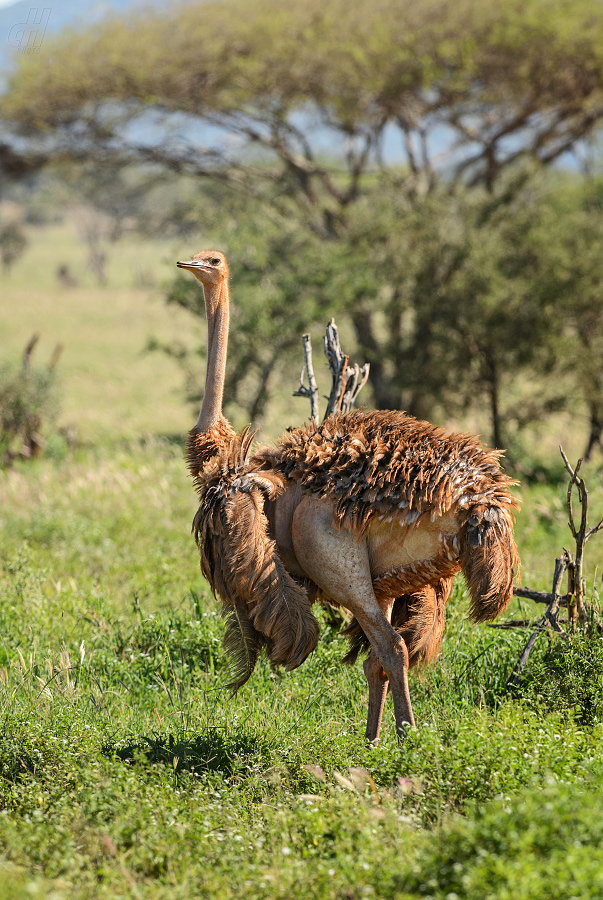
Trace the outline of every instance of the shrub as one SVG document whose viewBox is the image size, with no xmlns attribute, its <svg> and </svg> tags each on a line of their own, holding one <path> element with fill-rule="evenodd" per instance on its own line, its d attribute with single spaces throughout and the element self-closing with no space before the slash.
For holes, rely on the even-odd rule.
<svg viewBox="0 0 603 900">
<path fill-rule="evenodd" d="M 39 336 L 34 336 L 25 349 L 20 367 L 10 362 L 0 365 L 0 464 L 8 465 L 16 458 L 30 458 L 39 456 L 45 445 L 43 430 L 54 424 L 59 410 L 59 397 L 56 368 L 61 349 L 58 345 L 49 363 L 44 366 L 32 366 L 31 357 Z"/>
<path fill-rule="evenodd" d="M 3 272 L 8 274 L 13 265 L 23 253 L 27 245 L 27 240 L 19 223 L 17 222 L 9 222 L 0 228 L 0 259 Z"/>
<path fill-rule="evenodd" d="M 590 726 L 603 722 L 603 642 L 599 633 L 572 634 L 566 642 L 553 639 L 548 649 L 538 658 L 531 660 L 524 682 L 517 692 L 524 698 L 535 703 L 548 712 L 567 712 L 574 716 L 577 723 L 582 726 Z"/>
</svg>

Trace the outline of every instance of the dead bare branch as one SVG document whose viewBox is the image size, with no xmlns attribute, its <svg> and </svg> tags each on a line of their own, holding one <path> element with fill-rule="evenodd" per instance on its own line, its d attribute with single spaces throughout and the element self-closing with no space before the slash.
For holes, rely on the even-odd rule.
<svg viewBox="0 0 603 900">
<path fill-rule="evenodd" d="M 564 551 L 564 555 L 556 559 L 553 579 L 552 598 L 550 603 L 545 613 L 545 617 L 553 628 L 558 633 L 563 633 L 557 619 L 558 612 L 561 600 L 559 591 L 564 572 L 567 570 L 568 566 L 571 562 L 571 558 L 567 551 Z M 566 598 L 569 605 L 569 597 Z"/>
<path fill-rule="evenodd" d="M 521 680 L 520 676 L 527 662 L 531 652 L 538 638 L 546 628 L 549 623 L 556 632 L 565 637 L 565 634 L 558 623 L 556 617 L 560 602 L 559 591 L 561 581 L 567 565 L 567 560 L 565 555 L 556 559 L 550 603 L 545 613 L 539 621 L 524 647 L 517 663 L 507 681 L 505 687 L 505 692 L 509 692 L 511 688 L 517 685 Z"/>
<path fill-rule="evenodd" d="M 584 584 L 583 573 L 584 551 L 586 542 L 603 527 L 603 519 L 592 529 L 588 530 L 588 493 L 584 479 L 579 474 L 580 468 L 583 461 L 581 457 L 573 469 L 560 445 L 560 450 L 566 469 L 570 475 L 567 494 L 568 523 L 576 544 L 575 557 L 571 564 L 572 586 L 571 590 L 575 597 L 575 602 L 568 605 L 568 616 L 570 624 L 573 630 L 578 620 L 583 627 L 587 619 L 584 601 Z M 578 529 L 575 524 L 572 499 L 574 486 L 577 490 L 581 509 L 580 524 Z"/>
<path fill-rule="evenodd" d="M 324 341 L 324 349 L 331 372 L 331 391 L 323 421 L 335 412 L 349 412 L 353 407 L 360 392 L 369 379 L 370 365 L 366 362 L 361 368 L 358 364 L 348 365 L 349 358 L 341 349 L 337 327 L 333 318 L 327 326 Z M 318 422 L 319 408 L 318 388 L 314 375 L 312 359 L 311 337 L 306 333 L 302 337 L 304 348 L 305 363 L 301 372 L 299 388 L 292 395 L 310 398 L 311 406 L 311 419 Z M 308 387 L 303 383 L 306 372 L 308 377 Z"/>
<path fill-rule="evenodd" d="M 345 389 L 343 395 L 341 409 L 342 412 L 347 412 L 354 407 L 357 396 L 368 380 L 370 369 L 370 364 L 366 363 L 361 369 L 356 363 L 353 367 L 348 367 L 346 371 Z"/>
<path fill-rule="evenodd" d="M 370 371 L 370 365 L 366 362 L 361 369 L 358 365 L 348 366 L 349 357 L 343 353 L 339 339 L 338 330 L 333 318 L 327 326 L 324 342 L 324 350 L 331 370 L 332 384 L 325 415 L 325 419 L 335 412 L 347 412 L 351 410 L 361 389 L 367 382 Z"/>
<path fill-rule="evenodd" d="M 595 526 L 588 531 L 585 537 L 585 540 L 587 540 L 592 536 L 598 532 L 603 526 L 603 519 L 601 519 L 601 521 Z"/>
<path fill-rule="evenodd" d="M 561 606 L 568 606 L 568 623 L 571 629 L 575 629 L 577 619 L 583 627 L 587 620 L 587 611 L 592 615 L 595 610 L 584 602 L 585 582 L 582 576 L 585 543 L 603 527 L 603 518 L 594 528 L 588 529 L 588 493 L 584 480 L 579 473 L 582 463 L 581 458 L 573 468 L 560 445 L 560 451 L 567 471 L 570 477 L 566 498 L 568 517 L 568 525 L 576 544 L 575 559 L 565 547 L 562 556 L 556 558 L 552 589 L 550 593 L 532 590 L 528 588 L 514 587 L 513 591 L 516 596 L 524 597 L 538 603 L 547 603 L 547 608 L 525 645 L 517 663 L 506 684 L 507 692 L 520 681 L 521 673 L 539 636 L 548 627 L 564 638 L 569 637 L 558 622 L 558 613 Z M 581 511 L 579 528 L 575 522 L 573 504 L 573 488 L 577 488 Z M 513 620 L 502 624 L 498 627 L 527 627 L 532 623 Z M 563 597 L 560 593 L 560 586 L 565 572 L 568 576 L 567 592 Z"/>
<path fill-rule="evenodd" d="M 552 598 L 550 593 L 516 586 L 514 586 L 513 591 L 514 595 L 531 600 L 537 603 L 549 604 Z"/>
<path fill-rule="evenodd" d="M 327 326 L 324 342 L 324 349 L 331 371 L 331 389 L 325 414 L 325 419 L 335 412 L 340 412 L 345 387 L 344 378 L 349 357 L 343 353 L 339 340 L 338 329 L 333 318 Z"/>
<path fill-rule="evenodd" d="M 552 599 L 552 594 L 549 592 L 532 590 L 532 589 L 520 587 L 514 587 L 513 591 L 514 595 L 527 599 L 539 604 L 549 605 Z M 571 602 L 573 595 L 573 591 L 569 591 L 565 594 L 560 596 L 559 605 L 562 609 L 568 605 L 568 594 Z M 568 563 L 568 574 L 570 567 Z M 584 605 L 589 608 L 587 604 Z"/>
<path fill-rule="evenodd" d="M 302 339 L 304 350 L 305 364 L 301 371 L 299 388 L 293 394 L 293 396 L 302 396 L 310 399 L 311 409 L 311 413 L 310 418 L 318 423 L 319 409 L 319 405 L 318 388 L 314 374 L 312 356 L 311 338 L 309 334 L 303 334 Z M 304 386 L 304 376 L 307 372 L 309 387 Z"/>
</svg>

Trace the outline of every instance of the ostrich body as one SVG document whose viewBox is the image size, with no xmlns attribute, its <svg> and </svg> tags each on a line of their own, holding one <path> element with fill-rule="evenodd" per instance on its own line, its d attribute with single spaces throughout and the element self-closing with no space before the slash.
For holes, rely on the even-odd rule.
<svg viewBox="0 0 603 900">
<path fill-rule="evenodd" d="M 475 622 L 493 618 L 508 604 L 518 558 L 513 536 L 511 481 L 500 469 L 498 452 L 486 449 L 474 436 L 447 434 L 444 430 L 395 411 L 354 412 L 330 417 L 320 425 L 313 422 L 285 434 L 276 446 L 261 448 L 252 454 L 249 430 L 237 435 L 221 414 L 229 319 L 228 269 L 224 255 L 216 251 L 205 251 L 177 265 L 193 272 L 204 288 L 208 326 L 208 358 L 205 391 L 199 420 L 188 436 L 187 458 L 201 502 L 192 527 L 200 550 L 202 570 L 221 599 L 227 620 L 226 645 L 234 655 L 237 676 L 232 685 L 235 689 L 247 680 L 263 647 L 273 663 L 292 669 L 301 664 L 318 643 L 318 625 L 310 606 L 319 597 L 348 609 L 354 617 L 348 631 L 352 645 L 347 659 L 353 661 L 363 646 L 371 650 L 363 666 L 370 690 L 366 736 L 371 742 L 378 739 L 386 693 L 391 688 L 398 734 L 414 722 L 408 683 L 408 668 L 435 657 L 439 651 L 453 576 L 462 569 L 471 593 L 470 616 Z"/>
</svg>

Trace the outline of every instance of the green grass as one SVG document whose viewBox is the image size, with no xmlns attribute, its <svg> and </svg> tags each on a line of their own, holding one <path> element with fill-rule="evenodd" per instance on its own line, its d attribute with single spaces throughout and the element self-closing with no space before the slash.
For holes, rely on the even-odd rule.
<svg viewBox="0 0 603 900">
<path fill-rule="evenodd" d="M 549 792 L 552 810 L 563 810 L 572 855 L 599 859 L 597 829 L 586 816 L 580 854 L 572 836 L 584 816 L 578 798 L 603 789 L 596 767 L 603 730 L 603 691 L 600 643 L 573 641 L 568 652 L 543 640 L 534 653 L 526 684 L 512 699 L 502 696 L 525 635 L 469 625 L 464 618 L 467 602 L 460 582 L 449 605 L 447 631 L 439 663 L 413 679 L 412 692 L 419 729 L 398 745 L 389 703 L 380 747 L 369 750 L 363 740 L 366 693 L 361 667 L 343 667 L 344 641 L 324 622 L 319 650 L 295 673 L 272 672 L 262 659 L 251 681 L 231 700 L 224 687 L 228 677 L 217 607 L 199 573 L 197 555 L 187 527 L 195 504 L 178 447 L 161 440 L 121 447 L 107 460 L 92 450 L 79 451 L 75 460 L 42 461 L 0 474 L 0 530 L 5 556 L 0 585 L 0 840 L 12 886 L 7 896 L 108 897 L 380 897 L 515 896 L 507 869 L 500 863 L 500 892 L 479 894 L 476 885 L 493 883 L 496 853 L 510 858 L 526 885 L 541 884 L 544 898 L 552 877 L 534 841 L 559 841 L 555 816 L 545 817 L 537 801 L 541 791 Z M 455 844 L 480 840 L 483 853 L 451 860 L 447 835 Z M 351 767 L 371 773 L 375 788 L 346 784 Z M 538 485 L 529 508 L 544 504 L 549 489 Z M 506 847 L 499 851 L 501 823 L 513 820 Z M 540 549 L 544 554 L 551 536 L 540 527 Z M 319 780 L 304 766 L 321 766 L 326 781 Z M 540 825 L 519 826 L 538 810 Z M 564 868 L 561 849 L 555 866 Z"/>
<path fill-rule="evenodd" d="M 484 847 L 501 838 L 496 830 L 509 814 L 520 820 L 536 802 L 529 788 L 547 789 L 554 804 L 575 806 L 580 780 L 591 777 L 603 729 L 597 712 L 585 727 L 572 713 L 526 691 L 526 698 L 502 699 L 501 688 L 519 649 L 518 638 L 468 626 L 460 614 L 466 600 L 458 590 L 451 604 L 448 633 L 439 665 L 412 682 L 419 728 L 400 747 L 394 737 L 390 710 L 379 749 L 366 748 L 363 737 L 366 694 L 360 667 L 344 668 L 340 663 L 344 643 L 325 624 L 318 650 L 295 674 L 274 673 L 262 662 L 250 683 L 232 700 L 224 689 L 227 669 L 220 642 L 220 620 L 193 566 L 179 593 L 168 595 L 164 587 L 148 588 L 144 601 L 129 591 L 128 576 L 137 584 L 139 564 L 152 565 L 152 553 L 119 567 L 125 580 L 102 594 L 97 585 L 57 587 L 55 564 L 65 572 L 62 554 L 24 544 L 9 559 L 2 574 L 0 698 L 0 842 L 15 878 L 45 879 L 58 896 L 364 897 L 371 889 L 379 896 L 424 896 L 422 884 L 439 875 L 443 861 L 434 858 L 433 842 L 450 856 L 444 836 L 483 833 Z M 348 783 L 350 766 L 369 772 L 376 786 Z M 489 861 L 479 856 L 467 862 L 472 878 L 483 878 Z M 321 781 L 304 766 L 320 766 L 325 774 Z M 455 816 L 471 812 L 468 825 Z"/>
<path fill-rule="evenodd" d="M 9 275 L 0 275 L 0 288 L 4 297 L 0 306 L 0 330 L 3 336 L 3 353 L 17 357 L 34 331 L 42 335 L 36 355 L 41 362 L 49 358 L 56 343 L 65 345 L 59 368 L 64 395 L 61 423 L 76 426 L 81 443 L 111 447 L 116 441 L 158 434 L 183 433 L 190 425 L 192 416 L 182 400 L 182 376 L 176 364 L 162 353 L 148 353 L 144 350 L 150 338 L 196 342 L 198 326 L 184 311 L 163 304 L 161 283 L 172 274 L 173 262 L 178 256 L 175 248 L 130 237 L 108 248 L 108 287 L 99 289 L 87 271 L 85 250 L 74 224 L 69 220 L 58 226 L 28 229 L 29 246 Z M 75 288 L 60 287 L 55 274 L 60 263 L 68 263 L 79 284 Z M 152 278 L 154 286 L 141 286 L 144 270 Z"/>
<path fill-rule="evenodd" d="M 86 440 L 73 456 L 58 454 L 0 474 L 0 900 L 28 898 L 297 898 L 432 898 L 436 900 L 601 897 L 603 862 L 599 809 L 603 800 L 600 748 L 603 730 L 603 654 L 599 637 L 573 639 L 567 646 L 543 637 L 532 655 L 523 685 L 509 698 L 502 689 L 525 640 L 525 633 L 472 626 L 464 618 L 468 602 L 460 579 L 449 604 L 446 634 L 439 663 L 412 679 L 411 690 L 419 728 L 399 745 L 388 700 L 380 746 L 368 749 L 363 738 L 367 697 L 361 666 L 342 667 L 345 643 L 324 620 L 318 650 L 292 674 L 272 671 L 262 659 L 250 682 L 232 699 L 225 690 L 228 675 L 217 604 L 200 576 L 197 553 L 189 533 L 195 502 L 179 445 L 160 435 L 185 430 L 191 417 L 176 393 L 180 376 L 164 358 L 138 356 L 151 329 L 176 327 L 165 309 L 139 288 L 128 287 L 126 247 L 105 291 L 86 285 L 66 295 L 16 269 L 1 318 L 15 353 L 34 327 L 68 344 L 63 371 L 67 415 L 77 421 Z M 568 541 L 563 485 L 524 485 L 516 533 L 527 585 L 549 588 L 553 558 Z M 603 539 L 595 538 L 587 558 L 588 591 L 598 603 L 595 586 L 603 567 Z M 603 512 L 600 473 L 594 464 L 588 474 L 594 518 Z M 515 601 L 509 616 L 537 615 L 535 606 Z M 54 254 L 63 259 L 68 231 L 57 230 Z"/>
</svg>

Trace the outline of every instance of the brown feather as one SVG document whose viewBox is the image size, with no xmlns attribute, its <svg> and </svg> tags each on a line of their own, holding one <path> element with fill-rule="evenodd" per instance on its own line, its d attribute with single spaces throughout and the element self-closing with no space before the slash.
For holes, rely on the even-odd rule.
<svg viewBox="0 0 603 900">
<path fill-rule="evenodd" d="M 248 680 L 254 669 L 258 658 L 262 650 L 266 645 L 266 638 L 254 628 L 249 618 L 245 604 L 237 599 L 230 603 L 223 602 L 222 614 L 226 622 L 226 629 L 223 641 L 224 647 L 230 657 L 232 678 L 227 686 L 233 694 Z"/>
<path fill-rule="evenodd" d="M 335 526 L 350 528 L 362 536 L 374 518 L 412 526 L 425 517 L 455 516 L 461 524 L 459 534 L 440 556 L 376 576 L 373 586 L 378 599 L 411 594 L 449 577 L 462 568 L 471 593 L 470 617 L 476 622 L 495 617 L 506 605 L 511 596 L 514 573 L 520 564 L 513 536 L 512 509 L 519 506 L 509 490 L 514 483 L 500 468 L 500 452 L 487 449 L 474 435 L 450 434 L 437 427 L 397 411 L 352 412 L 331 417 L 326 424 L 311 423 L 283 435 L 277 447 L 261 449 L 254 459 L 317 496 L 333 502 Z"/>
<path fill-rule="evenodd" d="M 513 581 L 520 564 L 512 530 L 512 518 L 508 510 L 490 506 L 484 507 L 474 507 L 461 529 L 460 546 L 460 561 L 471 593 L 470 617 L 473 621 L 478 622 L 494 619 L 506 606 L 513 592 Z"/>
<path fill-rule="evenodd" d="M 230 686 L 236 691 L 249 677 L 264 646 L 272 663 L 292 669 L 300 665 L 317 644 L 318 628 L 306 590 L 286 572 L 277 554 L 275 544 L 268 536 L 268 524 L 264 511 L 264 501 L 276 497 L 284 488 L 284 479 L 273 471 L 262 471 L 250 461 L 250 449 L 253 435 L 247 428 L 241 435 L 231 434 L 226 444 L 218 446 L 225 429 L 221 422 L 219 433 L 200 435 L 191 432 L 187 456 L 200 501 L 193 523 L 193 532 L 200 551 L 201 568 L 213 589 L 221 598 L 227 623 L 225 646 L 233 658 L 233 679 Z"/>
<path fill-rule="evenodd" d="M 364 531 L 373 517 L 394 515 L 402 523 L 428 515 L 433 519 L 448 513 L 463 513 L 477 500 L 491 506 L 517 506 L 508 488 L 514 483 L 501 471 L 498 451 L 487 450 L 474 435 L 448 434 L 443 429 L 398 412 L 386 411 L 355 411 L 331 417 L 326 424 L 307 423 L 304 427 L 284 434 L 275 448 L 262 448 L 255 457 L 308 491 L 334 503 L 336 520 L 342 526 Z"/>
</svg>

